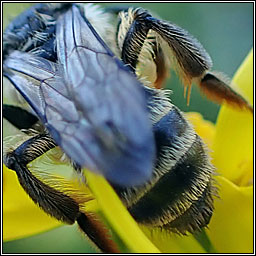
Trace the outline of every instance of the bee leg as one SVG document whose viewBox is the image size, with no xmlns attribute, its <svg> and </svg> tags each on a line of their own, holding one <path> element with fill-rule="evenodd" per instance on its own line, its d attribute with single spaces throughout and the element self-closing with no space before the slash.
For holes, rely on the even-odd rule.
<svg viewBox="0 0 256 256">
<path fill-rule="evenodd" d="M 7 120 L 18 129 L 28 129 L 30 128 L 38 122 L 38 118 L 24 109 L 20 108 L 21 107 L 11 105 L 3 104 L 3 117 Z"/>
<path fill-rule="evenodd" d="M 128 16 L 128 20 L 132 20 L 130 27 L 125 36 L 121 34 L 124 33 L 127 21 L 127 17 L 125 15 L 121 15 L 121 19 L 118 25 L 116 37 L 117 45 L 122 45 L 121 53 L 121 57 L 124 63 L 129 65 L 133 70 L 135 70 L 139 60 L 139 56 L 142 48 L 146 40 L 149 42 L 148 46 L 150 47 L 149 52 L 151 52 L 152 58 L 155 64 L 156 68 L 156 79 L 154 83 L 154 88 L 162 88 L 165 81 L 168 76 L 168 66 L 164 52 L 155 35 L 148 34 L 150 28 L 147 23 L 143 22 L 144 16 L 148 15 L 146 12 L 144 13 L 141 12 L 142 8 L 131 8 L 128 12 L 125 8 L 121 11 L 126 11 Z M 123 42 L 119 42 L 121 38 L 125 38 Z"/>
<path fill-rule="evenodd" d="M 244 108 L 249 110 L 252 114 L 253 112 L 253 108 L 240 94 L 230 87 L 230 82 L 224 80 L 228 80 L 220 74 L 219 74 L 211 72 L 207 72 L 203 77 L 202 79 L 198 81 L 199 87 L 203 93 L 207 95 L 208 97 L 214 101 L 220 103 L 218 104 L 226 103 L 234 107 L 242 109 Z"/>
<path fill-rule="evenodd" d="M 246 108 L 253 112 L 253 108 L 242 96 L 229 86 L 229 83 L 222 78 L 220 76 L 209 71 L 212 66 L 212 61 L 209 55 L 197 39 L 192 36 L 185 30 L 174 24 L 152 17 L 150 13 L 141 8 L 137 8 L 130 13 L 132 21 L 124 39 L 122 51 L 121 55 L 124 62 L 128 64 L 135 70 L 138 61 L 138 57 L 149 31 L 152 30 L 158 34 L 168 45 L 174 58 L 174 65 L 185 86 L 185 93 L 188 86 L 187 103 L 189 103 L 192 82 L 197 83 L 202 91 L 211 99 L 219 103 L 225 102 L 233 106 L 237 106 L 241 108 Z"/>
<path fill-rule="evenodd" d="M 51 137 L 46 133 L 44 134 L 40 134 L 33 137 L 26 141 L 17 148 L 4 156 L 4 162 L 7 167 L 15 171 L 18 177 L 19 182 L 25 191 L 36 204 L 48 214 L 57 219 L 68 224 L 72 224 L 76 221 L 81 229 L 96 246 L 100 250 L 104 252 L 110 252 L 114 253 L 119 252 L 113 241 L 111 241 L 103 224 L 96 220 L 96 217 L 83 211 L 81 212 L 79 208 L 79 204 L 73 198 L 58 190 L 46 184 L 30 172 L 26 165 L 51 149 L 57 146 Z"/>
<path fill-rule="evenodd" d="M 137 65 L 140 52 L 147 37 L 148 31 L 149 33 L 150 26 L 146 21 L 145 23 L 145 18 L 149 15 L 146 11 L 144 12 L 140 12 L 141 8 L 137 8 L 127 13 L 127 15 L 123 17 L 119 26 L 117 35 L 119 39 L 120 38 L 124 36 L 119 33 L 121 33 L 125 26 L 127 26 L 126 21 L 129 20 L 132 22 L 126 34 L 122 43 L 122 50 L 121 54 L 121 58 L 125 64 L 129 64 L 132 69 L 135 70 Z M 117 43 L 120 45 L 121 43 Z"/>
<path fill-rule="evenodd" d="M 120 253 L 120 251 L 115 243 L 111 239 L 107 229 L 99 219 L 92 213 L 87 213 L 83 212 L 77 219 L 77 224 L 78 222 L 79 227 L 85 234 L 94 244 L 101 251 L 107 253 Z"/>
<path fill-rule="evenodd" d="M 156 79 L 154 83 L 154 87 L 158 89 L 160 89 L 164 87 L 163 85 L 169 75 L 168 64 L 167 64 L 163 49 L 162 48 L 160 44 L 159 45 L 155 39 L 152 44 L 154 45 L 152 46 L 154 54 L 153 59 L 155 63 L 156 67 L 156 75 L 157 75 Z"/>
<path fill-rule="evenodd" d="M 27 167 L 27 164 L 39 157 L 45 153 L 49 150 L 55 147 L 56 145 L 52 138 L 47 134 L 40 134 L 31 138 L 23 143 L 13 151 L 8 153 L 4 157 L 4 163 L 8 168 L 13 170 L 16 172 L 19 182 L 25 191 L 35 203 L 47 213 L 57 219 L 61 221 L 65 222 L 69 224 L 73 224 L 77 217 L 79 212 L 79 208 L 76 202 L 68 196 L 61 192 L 47 185 L 40 180 L 31 173 Z"/>
<path fill-rule="evenodd" d="M 187 104 L 189 100 L 192 82 L 195 82 L 200 88 L 202 92 L 212 100 L 218 103 L 222 103 L 224 102 L 234 107 L 245 108 L 253 112 L 253 108 L 240 94 L 230 87 L 230 82 L 226 81 L 227 79 L 217 73 L 209 72 L 212 66 L 212 61 L 209 55 L 200 43 L 192 36 L 188 32 L 174 24 L 151 17 L 147 17 L 148 22 L 151 23 L 151 29 L 158 33 L 168 44 L 176 60 L 175 64 L 177 67 L 178 73 L 182 79 L 184 86 L 189 88 L 187 98 Z"/>
</svg>

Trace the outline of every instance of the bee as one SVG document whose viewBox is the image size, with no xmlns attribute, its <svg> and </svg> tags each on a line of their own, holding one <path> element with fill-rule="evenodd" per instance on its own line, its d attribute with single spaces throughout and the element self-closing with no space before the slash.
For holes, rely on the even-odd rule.
<svg viewBox="0 0 256 256">
<path fill-rule="evenodd" d="M 6 152 L 4 156 L 5 165 L 16 172 L 21 186 L 36 204 L 49 215 L 68 224 L 76 223 L 101 252 L 118 252 L 118 249 L 108 236 L 92 213 L 86 212 L 82 206 L 89 198 L 80 191 L 74 191 L 68 188 L 68 182 L 52 177 L 50 182 L 28 169 L 29 164 L 49 151 L 57 147 L 61 148 L 70 161 L 75 172 L 83 175 L 83 168 L 102 175 L 108 180 L 130 213 L 138 223 L 153 227 L 159 227 L 180 234 L 193 233 L 207 226 L 214 210 L 214 197 L 216 190 L 214 183 L 214 168 L 211 163 L 206 146 L 180 110 L 170 102 L 167 91 L 160 89 L 168 75 L 169 69 L 174 67 L 184 83 L 189 101 L 191 84 L 196 83 L 205 94 L 219 103 L 223 102 L 252 111 L 252 107 L 217 73 L 211 71 L 212 63 L 210 56 L 199 42 L 184 29 L 176 25 L 152 16 L 149 11 L 141 8 L 113 8 L 105 9 L 89 4 L 60 3 L 62 4 L 36 4 L 14 19 L 5 30 L 3 41 L 3 75 L 14 86 L 6 88 L 17 101 L 16 105 L 3 104 L 3 116 L 16 127 L 27 132 L 31 127 L 37 131 L 25 141 L 21 142 L 17 147 Z M 110 21 L 118 15 L 116 27 Z"/>
</svg>

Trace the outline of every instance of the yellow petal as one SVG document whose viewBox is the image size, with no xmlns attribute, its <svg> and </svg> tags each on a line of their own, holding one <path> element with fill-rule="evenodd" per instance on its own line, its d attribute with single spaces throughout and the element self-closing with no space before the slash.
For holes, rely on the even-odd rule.
<svg viewBox="0 0 256 256">
<path fill-rule="evenodd" d="M 228 179 L 238 184 L 239 181 L 244 174 L 244 170 L 243 166 L 246 165 L 251 164 L 251 172 L 253 169 L 252 162 L 253 156 L 253 115 L 248 111 L 241 111 L 232 109 L 227 106 L 222 106 L 218 118 L 216 126 L 216 133 L 213 146 L 213 164 L 217 167 L 217 171 Z M 253 53 L 252 50 L 240 68 L 235 76 L 234 81 L 240 89 L 241 94 L 248 98 L 251 104 L 252 103 L 253 93 Z M 249 170 L 247 166 L 245 170 Z M 247 174 L 249 178 L 252 176 Z"/>
<path fill-rule="evenodd" d="M 253 50 L 252 48 L 248 55 L 245 59 L 244 61 L 237 71 L 233 79 L 233 84 L 234 82 L 235 87 L 239 88 L 239 89 L 244 97 L 248 100 L 250 104 L 253 104 L 253 93 L 252 89 L 253 85 Z"/>
<path fill-rule="evenodd" d="M 215 211 L 207 231 L 208 235 L 217 251 L 223 253 L 253 253 L 253 186 L 241 187 L 237 186 L 225 178 L 220 176 L 216 178 L 220 185 L 220 189 L 219 193 L 220 199 L 215 201 Z"/>
<path fill-rule="evenodd" d="M 4 165 L 3 170 L 3 238 L 5 241 L 10 240 L 22 238 L 35 234 L 46 231 L 61 225 L 61 223 L 47 215 L 38 207 L 37 207 L 24 191 L 21 187 L 19 183 L 16 175 L 14 171 L 7 169 Z"/>
<path fill-rule="evenodd" d="M 203 117 L 200 113 L 194 112 L 187 112 L 189 113 L 185 113 L 186 118 L 191 122 L 196 132 L 203 140 L 206 145 L 210 148 L 212 148 L 214 138 L 215 134 L 215 127 L 213 123 L 209 121 L 203 119 Z"/>
<path fill-rule="evenodd" d="M 85 170 L 86 179 L 90 188 L 95 196 L 102 211 L 104 215 L 114 230 L 125 244 L 129 248 L 130 252 L 137 253 L 158 253 L 160 252 L 150 241 L 145 235 L 123 205 L 118 197 L 111 187 L 106 181 L 103 177 L 99 176 Z"/>
<path fill-rule="evenodd" d="M 192 235 L 184 236 L 180 236 L 169 232 L 164 230 L 157 229 L 153 229 L 143 226 L 141 226 L 141 227 L 143 231 L 154 244 L 159 248 L 162 253 L 206 253 L 206 252 L 202 247 L 196 240 Z"/>
</svg>

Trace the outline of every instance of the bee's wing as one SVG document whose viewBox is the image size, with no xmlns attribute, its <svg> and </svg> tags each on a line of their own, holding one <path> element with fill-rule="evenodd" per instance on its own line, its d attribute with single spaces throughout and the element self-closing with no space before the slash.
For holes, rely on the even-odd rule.
<svg viewBox="0 0 256 256">
<path fill-rule="evenodd" d="M 61 146 L 65 153 L 78 164 L 91 170 L 102 174 L 113 183 L 125 186 L 133 186 L 143 183 L 151 176 L 155 153 L 155 148 L 152 129 L 148 116 L 145 97 L 141 84 L 136 79 L 120 61 L 115 58 L 90 25 L 81 15 L 75 6 L 57 21 L 57 31 L 56 36 L 59 65 L 28 53 L 14 52 L 8 57 L 4 64 L 6 68 L 20 72 L 23 76 L 7 71 L 6 75 L 27 100 L 44 123 L 59 146 Z M 30 79 L 24 78 L 24 74 Z"/>
</svg>

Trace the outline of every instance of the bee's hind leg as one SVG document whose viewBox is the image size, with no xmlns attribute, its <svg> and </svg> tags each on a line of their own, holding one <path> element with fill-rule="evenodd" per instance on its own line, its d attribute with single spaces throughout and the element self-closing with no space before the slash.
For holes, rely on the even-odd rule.
<svg viewBox="0 0 256 256">
<path fill-rule="evenodd" d="M 52 180 L 57 187 L 56 188 L 46 184 L 32 173 L 27 166 L 28 164 L 51 149 L 57 146 L 53 139 L 46 133 L 42 134 L 39 134 L 31 138 L 24 142 L 14 150 L 8 153 L 4 157 L 4 164 L 10 169 L 14 170 L 16 173 L 20 184 L 33 201 L 48 214 L 57 219 L 68 224 L 72 224 L 77 221 L 80 228 L 100 251 L 111 253 L 117 253 L 119 251 L 114 242 L 110 238 L 105 227 L 93 214 L 85 212 L 84 210 L 80 210 L 79 202 L 63 192 L 57 189 L 58 187 L 58 180 Z"/>
<path fill-rule="evenodd" d="M 139 57 L 142 51 L 143 46 L 147 45 L 146 48 L 150 53 L 153 61 L 155 65 L 156 78 L 154 82 L 154 87 L 159 89 L 162 88 L 164 83 L 169 75 L 170 64 L 164 51 L 157 35 L 149 30 L 152 28 L 151 23 L 147 19 L 152 16 L 145 10 L 141 8 L 131 8 L 127 9 L 124 9 L 122 15 L 120 15 L 121 18 L 117 28 L 116 39 L 117 44 L 120 49 L 121 53 L 121 58 L 125 64 L 129 65 L 134 72 L 136 69 L 136 67 L 139 62 Z"/>
<path fill-rule="evenodd" d="M 29 139 L 12 151 L 7 153 L 4 157 L 4 164 L 10 169 L 15 171 L 17 175 L 19 182 L 25 191 L 36 204 L 40 206 L 44 211 L 57 219 L 70 224 L 74 223 L 76 219 L 79 212 L 79 208 L 76 202 L 68 196 L 46 184 L 38 178 L 28 169 L 27 165 L 31 162 L 37 158 L 41 156 L 49 150 L 57 146 L 56 145 L 52 138 L 47 134 L 39 134 Z"/>
<path fill-rule="evenodd" d="M 229 85 L 232 84 L 228 81 L 224 81 L 228 79 L 226 78 L 220 74 L 212 72 L 207 72 L 198 82 L 200 90 L 205 94 L 211 99 L 219 104 L 226 103 L 235 108 L 246 109 L 248 109 L 252 114 L 253 112 L 253 108 L 248 101 L 244 98 Z"/>
<path fill-rule="evenodd" d="M 137 8 L 127 13 L 127 14 L 123 19 L 124 26 L 118 31 L 123 31 L 125 27 L 129 27 L 126 31 L 125 36 L 119 36 L 120 38 L 124 38 L 122 45 L 122 50 L 121 57 L 123 61 L 131 66 L 133 70 L 135 70 L 141 50 L 150 30 L 155 32 L 162 40 L 166 42 L 169 47 L 170 51 L 165 53 L 156 50 L 161 48 L 161 41 L 154 50 L 154 45 L 152 48 L 156 57 L 156 65 L 159 70 L 157 73 L 159 82 L 161 80 L 161 74 L 166 74 L 165 54 L 171 54 L 172 58 L 172 62 L 185 87 L 185 93 L 188 86 L 187 103 L 189 103 L 190 94 L 192 82 L 195 82 L 199 87 L 202 92 L 212 100 L 221 104 L 225 102 L 233 107 L 245 108 L 253 112 L 252 106 L 248 103 L 246 99 L 233 89 L 228 80 L 223 76 L 215 72 L 211 72 L 212 61 L 209 55 L 199 41 L 182 28 L 172 23 L 152 17 L 150 13 L 141 8 Z"/>
</svg>

